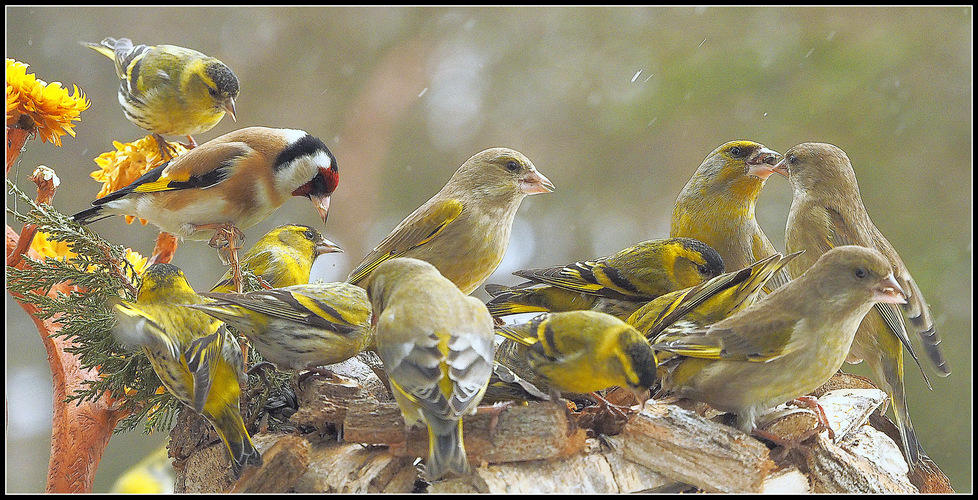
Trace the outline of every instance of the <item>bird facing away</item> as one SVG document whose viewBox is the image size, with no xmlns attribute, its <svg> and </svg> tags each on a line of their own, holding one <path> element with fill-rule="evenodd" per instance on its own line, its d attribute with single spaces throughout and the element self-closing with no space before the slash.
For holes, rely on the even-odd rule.
<svg viewBox="0 0 978 500">
<path fill-rule="evenodd" d="M 884 256 L 875 250 L 852 245 L 835 248 L 822 256 L 808 271 L 759 300 L 753 305 L 702 330 L 681 332 L 676 335 L 661 335 L 651 347 L 660 352 L 660 374 L 663 388 L 680 396 L 709 404 L 718 410 L 735 413 L 739 428 L 748 433 L 754 430 L 758 416 L 767 409 L 809 393 L 827 381 L 842 366 L 862 317 L 878 302 L 900 303 L 906 300 Z"/>
<path fill-rule="evenodd" d="M 916 363 L 920 365 L 907 331 L 911 330 L 921 342 L 925 351 L 940 375 L 947 376 L 950 370 L 940 348 L 940 341 L 929 307 L 913 277 L 897 252 L 872 221 L 862 201 L 852 165 L 847 155 L 835 145 L 820 143 L 803 143 L 789 149 L 777 169 L 787 173 L 793 190 L 793 197 L 785 232 L 787 251 L 805 250 L 805 254 L 791 263 L 788 268 L 792 275 L 801 274 L 821 255 L 832 248 L 843 245 L 860 245 L 878 250 L 887 258 L 900 285 L 907 294 L 907 302 L 903 304 L 878 304 L 865 318 L 857 333 L 849 354 L 849 362 L 866 361 L 876 380 L 889 395 L 901 436 L 903 451 L 909 463 L 916 464 L 922 451 L 911 424 L 903 380 L 903 349 L 904 345 Z M 920 368 L 926 382 L 926 373 Z"/>
<path fill-rule="evenodd" d="M 469 294 L 481 285 L 500 263 L 508 246 L 511 229 L 519 205 L 527 195 L 551 192 L 555 187 L 523 154 L 508 148 L 493 148 L 479 152 L 464 162 L 442 189 L 407 217 L 359 263 L 349 275 L 348 282 L 358 284 L 365 280 L 378 264 L 395 257 L 412 257 L 431 263 L 464 293 Z"/>
<path fill-rule="evenodd" d="M 470 471 L 462 435 L 462 416 L 474 413 L 486 390 L 493 367 L 493 325 L 491 317 L 482 302 L 464 294 L 431 264 L 414 258 L 394 258 L 381 263 L 371 274 L 366 283 L 376 320 L 376 336 L 377 352 L 383 362 L 393 392 L 408 427 L 423 420 L 428 429 L 429 451 L 426 467 L 429 480 L 436 480 L 450 471 L 464 475 Z"/>
</svg>

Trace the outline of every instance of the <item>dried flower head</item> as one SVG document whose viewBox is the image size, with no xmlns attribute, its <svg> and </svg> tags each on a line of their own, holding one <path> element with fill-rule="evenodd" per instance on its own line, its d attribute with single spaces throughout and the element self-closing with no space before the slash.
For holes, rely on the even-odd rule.
<svg viewBox="0 0 978 500">
<path fill-rule="evenodd" d="M 127 186 L 144 174 L 170 160 L 161 154 L 160 146 L 152 134 L 131 143 L 121 143 L 113 140 L 115 150 L 106 152 L 98 156 L 95 161 L 100 168 L 90 174 L 93 179 L 103 183 L 102 188 L 96 197 L 100 198 L 112 192 Z M 166 143 L 174 150 L 177 156 L 184 153 L 188 150 L 179 143 Z M 126 215 L 126 222 L 131 223 L 134 217 Z M 146 220 L 141 220 L 142 224 L 146 224 Z"/>
</svg>

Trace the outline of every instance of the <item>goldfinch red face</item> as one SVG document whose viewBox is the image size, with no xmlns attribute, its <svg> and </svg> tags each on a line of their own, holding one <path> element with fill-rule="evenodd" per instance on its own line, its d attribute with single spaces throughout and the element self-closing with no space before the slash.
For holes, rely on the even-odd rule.
<svg viewBox="0 0 978 500">
<path fill-rule="evenodd" d="M 148 173 L 128 186 L 93 202 L 93 207 L 74 215 L 74 219 L 83 224 L 113 215 L 133 215 L 147 220 L 163 230 L 189 239 L 204 240 L 212 238 L 215 225 L 230 223 L 243 230 L 265 219 L 293 195 L 310 198 L 325 223 L 328 211 L 329 199 L 339 180 L 336 159 L 322 141 L 301 130 L 248 127 L 224 135 L 200 145 L 189 152 Z"/>
</svg>

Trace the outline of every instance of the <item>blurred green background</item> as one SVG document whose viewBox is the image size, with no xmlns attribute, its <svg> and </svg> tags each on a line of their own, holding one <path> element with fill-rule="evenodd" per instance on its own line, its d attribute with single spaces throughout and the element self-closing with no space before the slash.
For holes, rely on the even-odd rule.
<svg viewBox="0 0 978 500">
<path fill-rule="evenodd" d="M 558 187 L 554 193 L 527 198 L 519 211 L 508 255 L 490 282 L 513 283 L 513 269 L 566 263 L 606 255 L 644 239 L 667 236 L 674 199 L 704 157 L 725 141 L 750 138 L 781 152 L 802 141 L 830 142 L 844 149 L 853 161 L 865 205 L 878 226 L 901 253 L 931 305 L 953 374 L 941 379 L 927 366 L 935 390 L 928 391 L 914 365 L 906 370 L 911 412 L 921 443 L 960 493 L 972 491 L 972 339 L 973 10 L 970 6 L 929 8 L 663 8 L 599 7 L 415 8 L 206 8 L 132 8 L 7 7 L 6 55 L 26 63 L 39 79 L 79 85 L 93 103 L 62 148 L 32 140 L 9 176 L 30 194 L 35 190 L 27 178 L 39 163 L 55 168 L 63 182 L 54 204 L 69 215 L 88 206 L 101 186 L 89 178 L 97 155 L 112 148 L 112 141 L 132 141 L 146 134 L 125 119 L 116 99 L 117 80 L 110 61 L 77 43 L 124 36 L 143 44 L 169 43 L 193 48 L 225 61 L 241 80 L 237 124 L 228 119 L 196 138 L 200 143 L 240 127 L 255 125 L 303 129 L 323 139 L 337 157 L 341 175 L 325 234 L 347 251 L 318 261 L 315 272 L 337 281 L 400 220 L 439 189 L 464 160 L 487 147 L 504 146 L 522 151 Z M 51 378 L 37 331 L 8 295 L 6 349 L 6 491 L 43 492 L 50 445 Z M 134 433 L 113 437 L 97 475 L 94 491 L 107 491 L 118 473 L 151 451 L 165 436 Z M 779 249 L 791 195 L 786 181 L 775 175 L 760 196 L 756 217 Z M 214 251 L 197 242 L 184 242 L 174 259 L 197 289 L 209 288 L 224 271 Z M 113 218 L 91 226 L 106 238 L 149 255 L 157 230 Z M 248 230 L 246 247 L 271 228 L 288 221 L 323 226 L 307 201 L 294 198 L 263 223 Z"/>
</svg>

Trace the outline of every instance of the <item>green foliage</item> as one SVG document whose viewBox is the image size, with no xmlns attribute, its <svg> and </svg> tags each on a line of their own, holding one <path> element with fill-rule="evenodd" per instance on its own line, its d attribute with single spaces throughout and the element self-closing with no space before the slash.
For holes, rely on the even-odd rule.
<svg viewBox="0 0 978 500">
<path fill-rule="evenodd" d="M 87 228 L 81 226 L 49 205 L 37 204 L 7 179 L 7 186 L 14 195 L 30 207 L 26 215 L 9 208 L 8 212 L 24 224 L 34 224 L 52 241 L 67 242 L 75 255 L 58 259 L 49 258 L 39 261 L 25 257 L 29 264 L 23 269 L 6 267 L 7 288 L 37 306 L 39 319 L 55 319 L 62 327 L 55 336 L 71 341 L 65 352 L 77 355 L 83 369 L 96 369 L 100 375 L 98 380 L 83 382 L 83 388 L 67 396 L 65 403 L 94 401 L 106 394 L 121 402 L 121 409 L 130 413 L 118 425 L 116 432 L 132 430 L 146 416 L 146 432 L 161 431 L 169 428 L 180 405 L 169 393 L 156 394 L 161 384 L 146 356 L 140 351 L 132 352 L 116 341 L 111 333 L 115 322 L 110 306 L 117 300 L 134 300 L 139 281 L 137 272 L 125 257 L 126 249 L 119 245 L 112 245 Z M 53 286 L 66 283 L 79 288 L 65 293 L 58 291 L 51 295 Z"/>
</svg>

